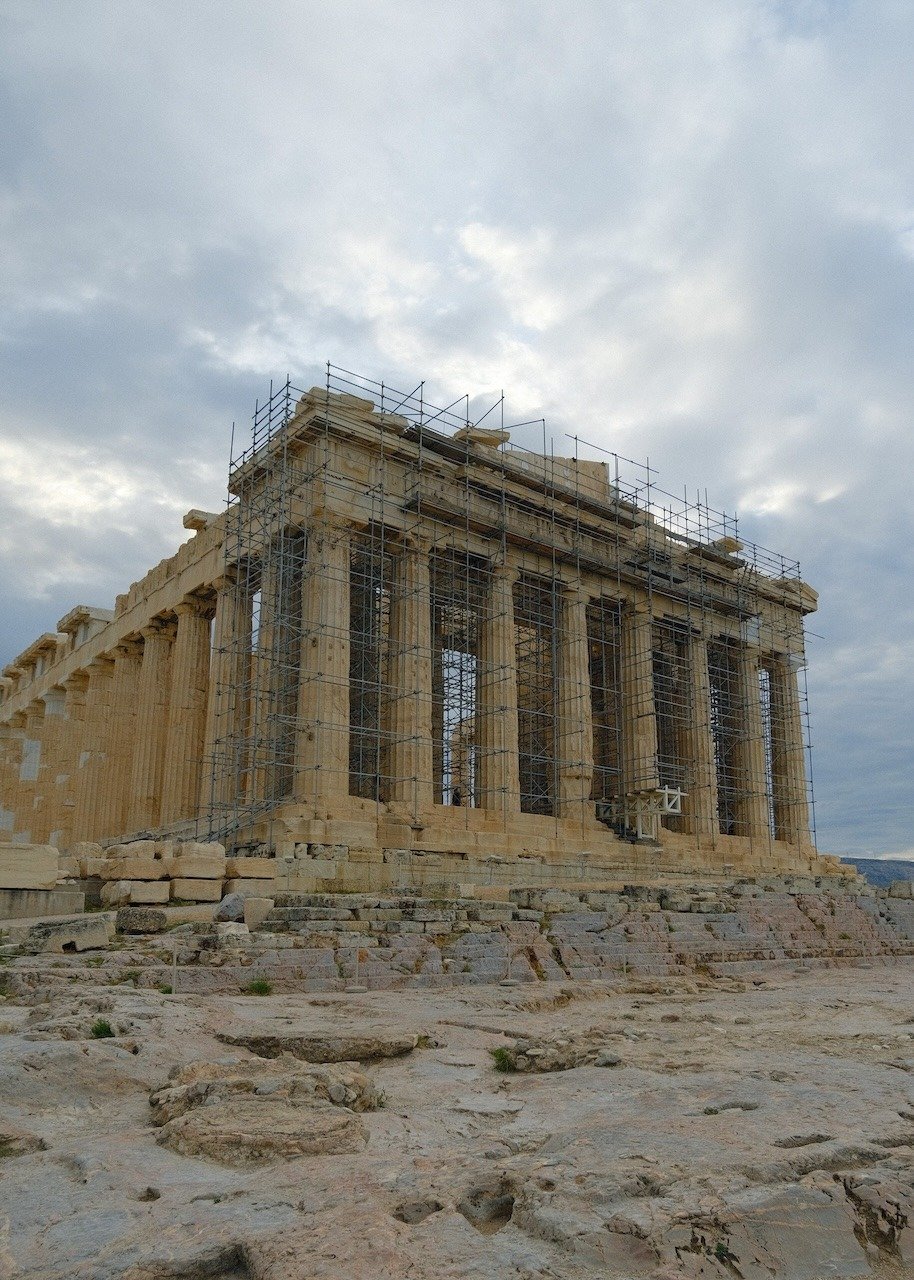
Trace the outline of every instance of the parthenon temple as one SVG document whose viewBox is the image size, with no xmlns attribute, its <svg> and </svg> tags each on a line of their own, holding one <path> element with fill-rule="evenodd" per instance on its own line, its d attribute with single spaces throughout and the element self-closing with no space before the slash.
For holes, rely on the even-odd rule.
<svg viewBox="0 0 914 1280">
<path fill-rule="evenodd" d="M 78 605 L 4 668 L 0 685 L 0 841 L 72 847 L 175 836 L 219 841 L 232 851 L 278 858 L 292 888 L 378 889 L 392 885 L 545 884 L 637 877 L 828 871 L 810 833 L 803 619 L 817 604 L 797 565 L 739 540 L 734 523 L 702 502 L 662 494 L 649 471 L 570 438 L 562 456 L 515 447 L 497 412 L 473 423 L 464 408 L 430 409 L 421 387 L 407 396 L 330 366 L 326 385 L 303 392 L 286 382 L 256 409 L 251 443 L 232 460 L 225 511 L 187 513 L 191 538 L 106 609 Z"/>
</svg>

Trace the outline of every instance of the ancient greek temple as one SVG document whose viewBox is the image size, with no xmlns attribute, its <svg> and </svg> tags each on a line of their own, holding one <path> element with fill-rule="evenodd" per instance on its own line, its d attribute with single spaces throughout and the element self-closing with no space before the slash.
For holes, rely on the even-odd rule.
<svg viewBox="0 0 914 1280">
<path fill-rule="evenodd" d="M 191 511 L 183 521 L 194 536 L 106 609 L 78 605 L 3 669 L 0 708 L 0 840 L 70 848 L 81 842 L 113 843 L 137 836 L 194 835 L 285 860 L 295 887 L 369 888 L 395 884 L 549 883 L 679 871 L 706 875 L 815 870 L 806 761 L 803 618 L 817 605 L 796 564 L 738 540 L 734 523 L 701 501 L 674 500 L 659 491 L 650 472 L 570 439 L 564 456 L 515 447 L 497 412 L 473 423 L 463 402 L 442 411 L 425 405 L 422 387 L 407 396 L 330 367 L 326 385 L 302 393 L 287 382 L 256 410 L 251 444 L 233 460 L 224 512 Z"/>
</svg>

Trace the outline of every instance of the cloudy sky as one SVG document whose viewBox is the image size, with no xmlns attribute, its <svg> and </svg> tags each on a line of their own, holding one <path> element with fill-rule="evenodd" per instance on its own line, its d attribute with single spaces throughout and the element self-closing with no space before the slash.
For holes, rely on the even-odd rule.
<svg viewBox="0 0 914 1280">
<path fill-rule="evenodd" d="M 909 0 L 490 0 L 243 0 L 0 0 L 0 661 L 6 662 L 75 603 L 104 604 L 181 541 L 183 511 L 222 503 L 232 420 L 244 423 L 271 376 L 318 382 L 326 359 L 406 387 L 425 377 L 432 400 L 506 393 L 517 416 L 545 415 L 557 449 L 566 430 L 658 467 L 669 490 L 707 488 L 713 503 L 739 513 L 743 535 L 796 557 L 822 597 L 808 644 L 819 844 L 823 850 L 910 854 L 914 848 L 912 423 L 914 295 L 914 9 Z"/>
</svg>

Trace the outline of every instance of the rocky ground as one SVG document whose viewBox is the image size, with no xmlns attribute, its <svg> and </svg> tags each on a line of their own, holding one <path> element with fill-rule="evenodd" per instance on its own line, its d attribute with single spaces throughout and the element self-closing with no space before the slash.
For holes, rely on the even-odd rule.
<svg viewBox="0 0 914 1280">
<path fill-rule="evenodd" d="M 743 1277 L 750 1280 L 914 1276 L 914 969 L 910 957 L 835 967 L 759 965 L 756 976 L 640 978 L 357 993 L 176 995 L 136 985 L 130 969 L 113 976 L 87 954 L 12 959 L 0 971 L 0 1276 L 145 1280 L 401 1280 L 648 1277 Z"/>
</svg>

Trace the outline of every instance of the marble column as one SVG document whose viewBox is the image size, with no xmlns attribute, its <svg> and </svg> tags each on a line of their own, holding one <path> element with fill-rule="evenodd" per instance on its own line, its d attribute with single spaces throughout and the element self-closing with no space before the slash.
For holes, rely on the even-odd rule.
<svg viewBox="0 0 914 1280">
<path fill-rule="evenodd" d="M 129 814 L 133 756 L 135 743 L 138 694 L 142 662 L 142 648 L 138 640 L 123 641 L 113 649 L 114 669 L 111 687 L 111 716 L 110 725 L 111 741 L 109 782 L 103 816 L 105 833 L 114 836 L 126 835 Z"/>
<path fill-rule="evenodd" d="M 16 713 L 3 726 L 5 742 L 4 760 L 5 764 L 2 774 L 3 789 L 0 798 L 0 838 L 9 841 L 22 829 L 23 814 L 21 809 L 20 773 L 23 757 L 23 744 L 25 736 L 25 716 L 21 713 Z"/>
<path fill-rule="evenodd" d="M 691 720 L 686 736 L 686 755 L 689 762 L 689 774 L 686 788 L 687 794 L 683 802 L 683 830 L 694 835 L 712 837 L 719 833 L 717 771 L 711 713 L 711 692 L 708 662 L 708 648 L 706 638 L 694 633 L 690 638 L 688 652 L 689 684 Z"/>
<path fill-rule="evenodd" d="M 387 754 L 388 800 L 406 807 L 413 817 L 429 812 L 434 802 L 432 743 L 432 676 L 429 548 L 422 540 L 410 538 L 405 540 L 397 561 L 395 586 L 391 602 L 388 725 L 390 746 Z"/>
<path fill-rule="evenodd" d="M 654 696 L 652 619 L 649 602 L 637 601 L 629 605 L 622 614 L 621 675 L 623 711 L 623 776 L 627 796 L 655 789 L 660 785 L 657 757 L 657 731 Z"/>
<path fill-rule="evenodd" d="M 60 758 L 60 769 L 57 781 L 59 821 L 59 850 L 66 851 L 77 838 L 75 825 L 79 764 L 82 753 L 86 703 L 89 680 L 85 671 L 77 671 L 62 682 L 64 693 L 64 719 Z"/>
<path fill-rule="evenodd" d="M 587 619 L 588 595 L 579 584 L 562 586 L 557 671 L 557 713 L 556 736 L 557 792 L 556 815 L 585 823 L 594 813 L 591 797 L 594 767 L 593 728 Z"/>
<path fill-rule="evenodd" d="M 805 751 L 800 699 L 797 681 L 798 661 L 788 656 L 778 656 L 769 663 L 772 773 L 775 834 L 777 839 L 796 845 L 809 844 L 810 838 Z"/>
<path fill-rule="evenodd" d="M 350 528 L 321 521 L 309 534 L 302 588 L 302 629 L 299 694 L 293 791 L 295 800 L 321 805 L 349 794 L 350 678 Z"/>
<path fill-rule="evenodd" d="M 206 722 L 210 659 L 210 606 L 203 601 L 189 597 L 174 607 L 177 618 L 177 631 L 172 653 L 171 677 L 167 719 L 166 747 L 163 774 L 160 823 L 166 826 L 195 819 L 198 812 Z"/>
<path fill-rule="evenodd" d="M 111 687 L 114 664 L 110 658 L 101 655 L 86 666 L 89 682 L 86 697 L 82 748 L 79 755 L 76 794 L 75 834 L 77 839 L 92 841 L 113 834 L 103 828 L 103 806 L 107 777 Z"/>
<path fill-rule="evenodd" d="M 746 836 L 755 841 L 767 841 L 771 839 L 766 774 L 766 754 L 759 674 L 759 657 L 757 651 L 743 644 L 738 647 L 736 657 L 737 703 L 742 719 L 734 757 L 734 779 L 737 790 L 736 816 L 737 828 L 735 834 Z"/>
<path fill-rule="evenodd" d="M 43 765 L 42 740 L 43 733 L 44 703 L 37 701 L 30 704 L 26 709 L 19 776 L 19 788 L 18 807 L 22 814 L 22 829 L 28 832 L 29 841 L 33 843 L 46 843 L 48 833 L 45 829 L 42 812 L 42 771 L 46 776 L 47 770 Z"/>
<path fill-rule="evenodd" d="M 501 564 L 492 567 L 488 603 L 480 631 L 478 682 L 477 740 L 480 808 L 507 813 L 519 813 L 521 808 L 519 759 L 518 694 L 513 588 L 519 572 L 514 566 Z"/>
<path fill-rule="evenodd" d="M 154 830 L 160 823 L 160 804 L 166 741 L 172 644 L 174 637 L 174 625 L 161 621 L 155 621 L 142 629 L 143 651 L 138 692 L 135 749 L 132 763 L 131 798 L 127 827 L 130 833 Z"/>
<path fill-rule="evenodd" d="M 243 792 L 245 767 L 244 750 L 252 640 L 252 602 L 249 592 L 232 576 L 226 575 L 213 583 L 216 593 L 213 628 L 206 730 L 204 745 L 200 800 L 201 811 L 210 807 L 214 812 L 225 814 Z"/>
<path fill-rule="evenodd" d="M 39 774 L 38 812 L 41 841 L 59 846 L 63 818 L 61 801 L 63 797 L 62 778 L 63 753 L 66 736 L 65 705 L 66 696 L 63 689 L 54 687 L 43 695 L 44 712 L 41 735 L 41 766 Z"/>
</svg>

